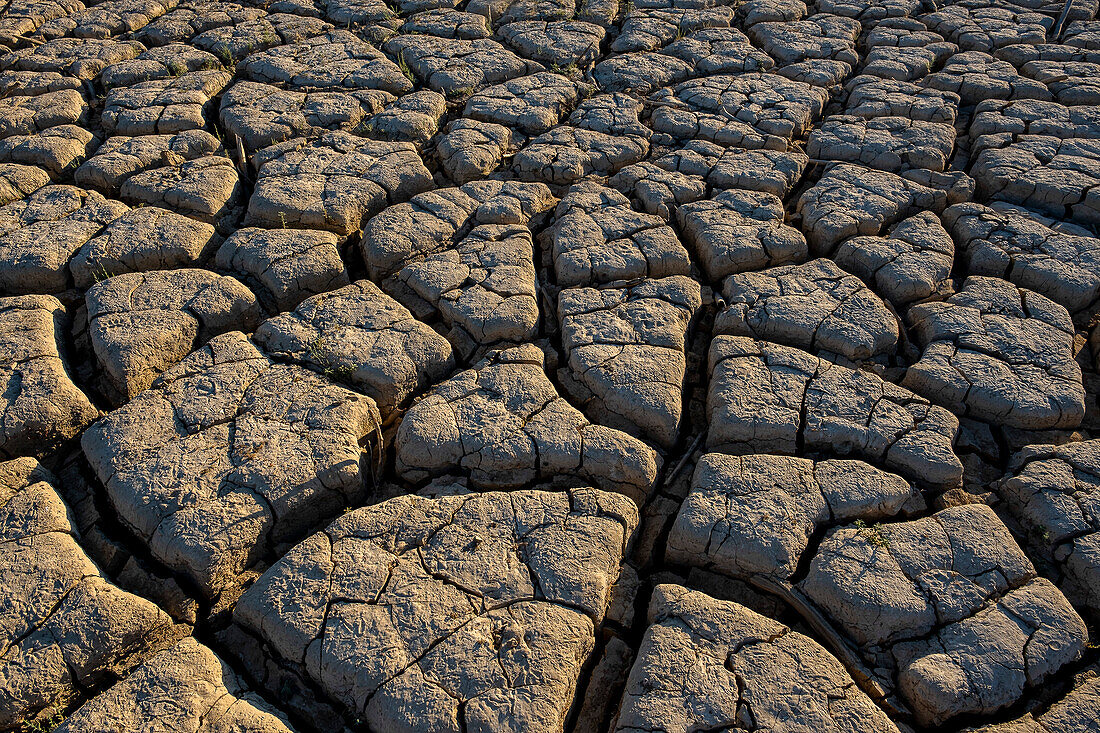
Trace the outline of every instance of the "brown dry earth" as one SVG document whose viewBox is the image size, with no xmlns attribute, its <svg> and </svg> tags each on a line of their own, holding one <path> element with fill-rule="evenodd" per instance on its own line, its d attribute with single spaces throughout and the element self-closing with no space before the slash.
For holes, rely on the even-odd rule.
<svg viewBox="0 0 1100 733">
<path fill-rule="evenodd" d="M 1077 733 L 1100 730 L 1100 5 L 1089 0 L 0 0 L 0 731 L 262 733 L 697 733 L 712 731 Z"/>
</svg>

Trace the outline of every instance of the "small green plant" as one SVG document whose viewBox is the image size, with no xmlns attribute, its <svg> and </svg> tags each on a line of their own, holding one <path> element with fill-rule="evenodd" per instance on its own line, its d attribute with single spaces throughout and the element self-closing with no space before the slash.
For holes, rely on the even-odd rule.
<svg viewBox="0 0 1100 733">
<path fill-rule="evenodd" d="M 854 524 L 859 534 L 867 539 L 869 543 L 876 547 L 883 548 L 889 547 L 889 542 L 887 538 L 881 531 L 881 526 L 878 522 L 870 526 L 862 520 L 857 520 Z"/>
<path fill-rule="evenodd" d="M 403 54 L 398 54 L 397 57 L 399 68 L 410 82 L 415 82 L 415 78 Z"/>
<path fill-rule="evenodd" d="M 307 347 L 308 354 L 311 360 L 319 364 L 323 359 L 324 338 L 323 335 L 318 335 L 316 339 L 310 343 Z"/>
<path fill-rule="evenodd" d="M 354 373 L 354 368 L 349 365 L 339 363 L 337 359 L 326 353 L 324 349 L 325 343 L 323 335 L 318 335 L 316 339 L 307 346 L 308 357 L 317 367 L 321 373 L 325 376 L 338 381 L 348 381 Z"/>
<path fill-rule="evenodd" d="M 297 688 L 292 684 L 288 678 L 283 678 L 279 684 L 278 689 L 278 695 L 281 700 L 290 700 L 297 696 Z"/>
<path fill-rule="evenodd" d="M 325 368 L 323 372 L 324 375 L 336 381 L 348 381 L 354 373 L 354 368 L 346 364 L 338 364 L 330 362 Z"/>
<path fill-rule="evenodd" d="M 102 263 L 98 262 L 92 266 L 91 271 L 92 276 L 95 282 L 99 283 L 114 276 Z"/>
<path fill-rule="evenodd" d="M 234 56 L 230 49 L 226 46 L 219 46 L 214 51 L 215 55 L 219 57 L 227 67 L 234 67 L 236 63 Z"/>
<path fill-rule="evenodd" d="M 279 211 L 278 214 L 282 229 L 287 229 L 287 219 L 285 211 Z"/>
<path fill-rule="evenodd" d="M 61 725 L 65 719 L 63 714 L 60 710 L 53 709 L 42 712 L 35 720 L 22 723 L 21 733 L 49 733 Z"/>
</svg>

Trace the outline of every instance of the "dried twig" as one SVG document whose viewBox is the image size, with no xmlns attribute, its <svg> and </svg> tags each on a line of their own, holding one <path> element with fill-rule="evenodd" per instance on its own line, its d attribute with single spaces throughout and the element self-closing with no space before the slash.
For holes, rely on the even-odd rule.
<svg viewBox="0 0 1100 733">
<path fill-rule="evenodd" d="M 1073 0 L 1065 0 L 1063 8 L 1051 32 L 1053 42 L 1060 42 L 1061 36 L 1064 30 L 1064 27 L 1068 18 L 1069 12 L 1072 6 Z"/>
<path fill-rule="evenodd" d="M 683 469 L 687 462 L 697 449 L 705 436 L 707 432 L 704 430 L 696 437 L 688 449 L 666 478 L 664 483 L 667 485 L 672 483 Z"/>
<path fill-rule="evenodd" d="M 887 694 L 874 675 L 865 665 L 845 639 L 803 594 L 791 584 L 765 575 L 755 574 L 748 579 L 751 584 L 764 591 L 780 597 L 797 612 L 826 643 L 845 667 L 862 690 L 866 693 L 888 713 L 894 717 L 911 715 L 910 711 L 904 709 L 888 698 Z"/>
</svg>

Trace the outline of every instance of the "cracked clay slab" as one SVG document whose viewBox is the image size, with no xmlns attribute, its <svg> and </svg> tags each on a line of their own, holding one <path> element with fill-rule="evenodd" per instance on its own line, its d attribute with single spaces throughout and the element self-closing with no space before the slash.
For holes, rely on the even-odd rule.
<svg viewBox="0 0 1100 733">
<path fill-rule="evenodd" d="M 341 387 L 302 367 L 274 363 L 239 332 L 229 332 L 214 338 L 156 379 L 151 387 L 83 433 L 82 444 L 122 522 L 147 543 L 152 553 L 167 566 L 187 576 L 211 599 L 235 590 L 253 567 L 281 543 L 289 543 L 349 505 L 361 501 L 366 489 L 364 450 L 378 451 L 379 412 L 371 399 Z"/>
<path fill-rule="evenodd" d="M 784 730 L 793 733 L 843 732 L 894 733 L 898 729 L 856 684 L 837 660 L 815 640 L 734 602 L 718 600 L 680 586 L 664 584 L 655 587 L 649 606 L 649 624 L 629 676 L 615 729 L 616 733 L 690 733 L 697 730 Z"/>
<path fill-rule="evenodd" d="M 837 365 L 795 348 L 736 336 L 717 336 L 712 342 L 709 356 L 711 379 L 707 402 L 709 421 L 707 447 L 737 454 L 767 452 L 791 455 L 804 450 L 821 450 L 876 462 L 910 480 L 950 488 L 962 477 L 962 465 L 952 446 L 959 425 L 956 416 L 909 391 L 868 372 Z"/>
<path fill-rule="evenodd" d="M 233 613 L 237 624 L 263 640 L 279 656 L 350 712 L 378 730 L 509 730 L 547 733 L 561 730 L 581 668 L 594 645 L 594 631 L 607 610 L 611 588 L 637 521 L 637 510 L 627 498 L 583 487 L 564 491 L 497 492 L 437 497 L 404 496 L 351 512 L 291 550 L 244 595 Z"/>
<path fill-rule="evenodd" d="M 489 353 L 488 357 L 433 388 L 407 411 L 396 436 L 396 470 L 408 481 L 421 481 L 456 470 L 467 475 L 474 486 L 489 488 L 518 488 L 535 480 L 561 475 L 592 482 L 599 488 L 623 493 L 641 503 L 652 487 L 657 471 L 657 453 L 639 440 L 617 430 L 591 423 L 559 394 L 544 372 L 544 354 L 537 346 L 530 344 Z"/>
</svg>

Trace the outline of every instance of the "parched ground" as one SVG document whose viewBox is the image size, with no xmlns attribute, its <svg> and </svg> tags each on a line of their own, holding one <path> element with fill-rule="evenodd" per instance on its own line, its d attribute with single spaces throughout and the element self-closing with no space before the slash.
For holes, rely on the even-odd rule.
<svg viewBox="0 0 1100 733">
<path fill-rule="evenodd" d="M 0 0 L 0 733 L 152 733 L 764 733 L 1098 733 L 1100 722 L 1100 0 Z"/>
</svg>

